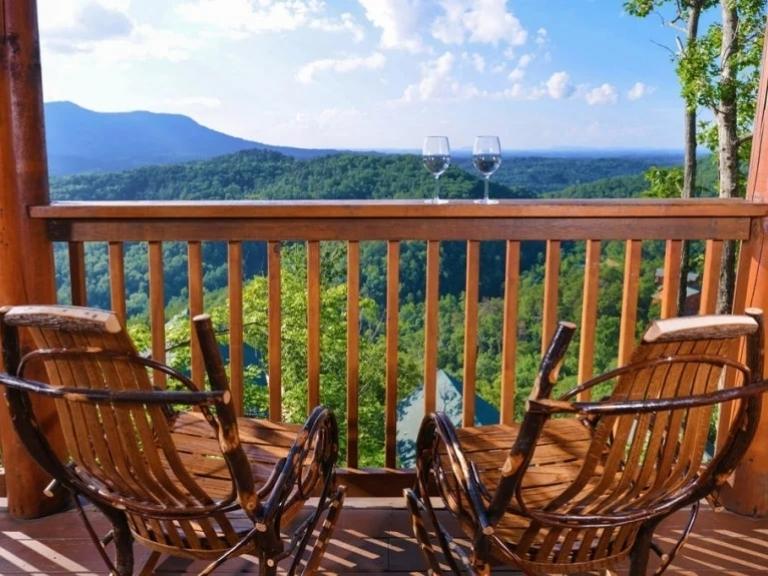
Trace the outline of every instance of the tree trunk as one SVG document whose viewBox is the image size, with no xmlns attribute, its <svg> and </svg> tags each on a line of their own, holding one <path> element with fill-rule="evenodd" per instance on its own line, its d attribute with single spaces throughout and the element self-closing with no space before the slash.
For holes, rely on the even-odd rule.
<svg viewBox="0 0 768 576">
<path fill-rule="evenodd" d="M 737 39 L 738 16 L 735 4 L 732 0 L 721 0 L 722 18 L 721 77 L 720 79 L 721 97 L 716 115 L 718 138 L 720 189 L 720 198 L 731 198 L 738 197 L 739 184 L 738 157 L 739 138 L 737 133 L 736 68 L 734 60 L 738 52 Z M 718 300 L 718 313 L 726 313 L 731 310 L 735 278 L 735 247 L 732 242 L 726 242 L 724 248 Z"/>
<path fill-rule="evenodd" d="M 686 102 L 684 125 L 684 156 L 683 187 L 681 191 L 681 198 L 688 199 L 695 196 L 697 171 L 697 134 L 696 130 L 697 116 L 697 102 Z M 690 268 L 690 246 L 688 242 L 683 241 L 682 247 L 678 299 L 678 314 L 682 316 L 685 312 L 685 304 L 687 296 L 688 276 Z M 687 24 L 687 40 L 686 47 L 689 47 L 697 41 L 699 21 L 702 9 L 702 1 L 692 2 L 688 9 Z"/>
</svg>

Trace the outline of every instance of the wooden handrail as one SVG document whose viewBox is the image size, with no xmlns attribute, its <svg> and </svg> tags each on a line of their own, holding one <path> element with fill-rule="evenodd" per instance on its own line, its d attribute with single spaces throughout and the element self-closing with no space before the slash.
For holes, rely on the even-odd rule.
<svg viewBox="0 0 768 576">
<path fill-rule="evenodd" d="M 474 392 L 477 373 L 479 288 L 485 271 L 480 260 L 482 242 L 502 240 L 506 244 L 502 365 L 499 369 L 501 419 L 508 424 L 514 419 L 516 388 L 517 311 L 521 273 L 521 243 L 531 240 L 546 241 L 546 261 L 543 288 L 542 346 L 546 344 L 558 315 L 562 242 L 586 241 L 586 255 L 581 324 L 589 333 L 581 335 L 579 349 L 579 379 L 592 376 L 602 241 L 618 240 L 625 245 L 624 279 L 621 300 L 619 362 L 634 348 L 639 294 L 638 285 L 644 242 L 665 241 L 662 314 L 674 315 L 679 289 L 679 240 L 692 240 L 705 242 L 702 309 L 710 309 L 718 271 L 717 250 L 726 239 L 750 243 L 768 212 L 768 204 L 716 199 L 676 200 L 504 200 L 490 207 L 461 200 L 435 206 L 419 200 L 266 202 L 262 201 L 180 202 L 66 202 L 29 208 L 31 218 L 46 221 L 50 240 L 68 243 L 79 255 L 85 242 L 108 243 L 114 258 L 120 255 L 117 246 L 126 241 L 139 241 L 149 245 L 151 348 L 162 359 L 165 315 L 162 303 L 162 251 L 165 242 L 187 242 L 190 259 L 190 307 L 199 310 L 202 302 L 200 241 L 227 242 L 231 272 L 228 289 L 232 310 L 232 388 L 237 399 L 243 395 L 242 244 L 250 240 L 267 243 L 268 326 L 267 358 L 269 390 L 269 418 L 278 422 L 282 417 L 282 316 L 280 245 L 286 240 L 307 242 L 307 401 L 310 408 L 321 400 L 321 249 L 322 241 L 346 242 L 348 271 L 347 336 L 347 466 L 358 467 L 358 450 L 367 430 L 360 428 L 358 415 L 360 334 L 358 330 L 360 297 L 360 242 L 383 241 L 386 246 L 385 336 L 386 348 L 381 368 L 385 393 L 383 421 L 385 466 L 396 468 L 399 332 L 400 242 L 422 241 L 425 249 L 424 330 L 432 342 L 424 342 L 425 411 L 436 407 L 436 374 L 440 326 L 438 321 L 441 243 L 454 240 L 465 242 L 467 254 L 463 368 L 465 425 L 475 422 Z M 83 258 L 75 258 L 77 298 L 86 299 Z M 115 285 L 124 289 L 124 280 L 118 278 Z M 192 363 L 199 361 L 193 348 Z M 119 261 L 109 265 L 119 271 Z"/>
<path fill-rule="evenodd" d="M 502 200 L 492 206 L 477 204 L 470 200 L 453 200 L 445 204 L 432 205 L 420 200 L 363 200 L 283 201 L 279 200 L 259 201 L 252 200 L 234 201 L 79 201 L 58 202 L 30 207 L 29 213 L 32 218 L 55 219 L 159 219 L 292 218 L 492 218 L 576 218 L 731 217 L 768 217 L 768 204 L 754 203 L 739 199 L 699 199 L 691 200 L 669 199 L 585 199 L 571 200 L 537 199 L 533 200 Z"/>
</svg>

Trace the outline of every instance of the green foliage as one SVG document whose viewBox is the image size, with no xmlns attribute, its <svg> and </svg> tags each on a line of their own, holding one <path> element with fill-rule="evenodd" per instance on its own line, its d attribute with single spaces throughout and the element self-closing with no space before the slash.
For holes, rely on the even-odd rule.
<svg viewBox="0 0 768 576">
<path fill-rule="evenodd" d="M 238 154 L 209 162 L 56 180 L 53 187 L 58 198 L 87 198 L 101 189 L 100 198 L 116 199 L 125 194 L 154 199 L 170 197 L 181 189 L 188 198 L 221 198 L 220 188 L 240 197 L 291 198 L 308 189 L 317 197 L 350 196 L 359 189 L 365 197 L 432 196 L 432 182 L 417 157 L 344 155 L 303 162 L 264 152 Z M 361 242 L 360 357 L 359 397 L 360 463 L 364 466 L 383 465 L 385 381 L 386 242 Z M 281 348 L 283 419 L 300 422 L 306 416 L 307 356 L 307 288 L 306 255 L 303 243 L 283 243 Z M 322 243 L 320 400 L 334 409 L 345 431 L 347 414 L 346 357 L 346 247 L 341 243 Z M 476 379 L 477 392 L 494 405 L 500 404 L 504 312 L 505 242 L 484 242 L 481 246 L 481 271 Z M 422 381 L 424 346 L 425 242 L 401 242 L 398 365 L 398 399 L 409 395 Z M 245 370 L 245 408 L 250 414 L 267 415 L 267 323 L 268 301 L 264 243 L 245 243 L 244 300 L 245 341 L 255 355 Z M 516 411 L 520 416 L 537 372 L 541 346 L 544 243 L 522 242 L 517 332 Z M 466 242 L 442 242 L 441 246 L 438 366 L 460 381 L 464 371 L 464 347 Z M 164 242 L 167 358 L 170 364 L 183 372 L 189 367 L 189 319 L 187 309 L 187 256 L 185 243 Z M 616 363 L 624 261 L 624 243 L 604 242 L 596 338 L 595 372 L 605 370 Z M 141 351 L 149 351 L 147 259 L 146 244 L 125 244 L 125 268 L 131 333 Z M 205 309 L 213 317 L 224 351 L 227 343 L 226 242 L 204 242 L 203 246 Z M 583 285 L 584 243 L 563 242 L 560 272 L 558 317 L 580 323 Z M 566 178 L 567 188 L 546 195 L 565 197 L 638 197 L 648 186 L 639 172 L 586 183 Z M 637 325 L 643 327 L 656 312 L 654 274 L 663 257 L 663 244 L 645 242 Z M 108 257 L 105 244 L 86 243 L 89 304 L 109 307 Z M 482 189 L 477 178 L 454 167 L 446 175 L 444 193 L 450 197 L 479 195 Z M 575 383 L 578 360 L 578 334 L 560 374 L 563 387 Z M 68 298 L 67 257 L 64 245 L 55 252 L 62 302 Z M 554 174 L 556 164 L 544 162 L 539 190 L 551 190 L 563 175 Z M 500 185 L 494 195 L 517 193 Z M 346 453 L 346 436 L 342 434 L 342 454 Z M 568 178 L 583 171 L 575 167 Z M 594 166 L 609 166 L 600 160 Z"/>
</svg>

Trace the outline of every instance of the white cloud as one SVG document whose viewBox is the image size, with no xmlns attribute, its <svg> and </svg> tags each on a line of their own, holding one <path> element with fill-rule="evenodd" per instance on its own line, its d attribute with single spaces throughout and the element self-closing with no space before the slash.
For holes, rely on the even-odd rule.
<svg viewBox="0 0 768 576">
<path fill-rule="evenodd" d="M 126 13 L 123 6 L 118 3 L 106 1 L 99 2 L 93 1 L 88 2 L 65 0 L 57 4 L 42 0 L 40 8 L 40 26 L 43 33 L 42 38 L 47 50 L 62 53 L 76 53 L 89 52 L 95 43 L 113 39 L 130 37 L 136 26 Z"/>
<path fill-rule="evenodd" d="M 627 98 L 632 101 L 636 101 L 654 92 L 656 90 L 652 87 L 647 85 L 642 82 L 637 82 L 627 91 Z"/>
<path fill-rule="evenodd" d="M 199 45 L 199 41 L 183 34 L 135 22 L 128 14 L 130 0 L 40 0 L 41 49 L 53 55 L 76 56 L 89 56 L 95 61 L 110 63 L 129 61 L 164 60 L 175 62 L 187 59 L 191 51 Z"/>
<path fill-rule="evenodd" d="M 358 0 L 366 12 L 366 16 L 371 23 L 382 31 L 380 43 L 382 48 L 389 49 L 401 49 L 415 52 L 423 50 L 423 43 L 418 29 L 421 18 L 422 3 L 418 0 Z"/>
<path fill-rule="evenodd" d="M 463 84 L 452 75 L 456 58 L 451 52 L 447 52 L 436 59 L 422 65 L 420 82 L 407 86 L 399 102 L 406 102 L 438 100 L 457 100 L 470 99 L 482 95 L 474 84 Z"/>
<path fill-rule="evenodd" d="M 169 99 L 165 102 L 172 110 L 180 107 L 185 108 L 196 108 L 215 109 L 220 108 L 222 104 L 221 100 L 215 97 L 199 96 L 189 96 L 176 99 Z"/>
<path fill-rule="evenodd" d="M 549 96 L 554 99 L 562 99 L 570 97 L 574 93 L 575 89 L 570 80 L 570 76 L 564 71 L 560 71 L 551 75 L 546 84 L 546 91 Z"/>
<path fill-rule="evenodd" d="M 527 32 L 512 12 L 506 10 L 506 0 L 439 0 L 444 13 L 434 21 L 431 30 L 433 37 L 447 44 L 463 44 L 465 41 L 496 45 L 502 42 L 514 46 L 523 45 L 527 39 Z"/>
<path fill-rule="evenodd" d="M 510 81 L 517 82 L 521 80 L 525 77 L 526 70 L 531 62 L 533 61 L 534 57 L 532 54 L 523 54 L 518 60 L 515 68 L 509 73 L 508 77 Z"/>
<path fill-rule="evenodd" d="M 309 23 L 309 28 L 329 32 L 340 32 L 347 31 L 352 35 L 355 42 L 359 42 L 363 41 L 365 37 L 365 33 L 363 29 L 356 21 L 350 13 L 342 13 L 338 19 L 321 18 L 313 20 Z"/>
<path fill-rule="evenodd" d="M 618 100 L 618 94 L 617 90 L 612 84 L 605 83 L 600 86 L 588 91 L 585 95 L 585 98 L 588 104 L 592 106 L 598 105 L 615 104 Z"/>
<path fill-rule="evenodd" d="M 546 45 L 549 40 L 548 32 L 544 27 L 537 29 L 535 41 L 537 45 L 542 46 Z"/>
<path fill-rule="evenodd" d="M 481 54 L 477 53 L 473 53 L 464 52 L 462 55 L 462 59 L 472 65 L 472 66 L 477 72 L 482 73 L 486 70 L 486 63 L 485 59 Z"/>
<path fill-rule="evenodd" d="M 295 30 L 307 24 L 311 16 L 319 14 L 323 5 L 315 0 L 288 0 L 284 1 L 262 0 L 256 3 L 246 0 L 194 0 L 177 6 L 177 11 L 189 21 L 222 28 L 233 32 L 248 33 Z"/>
<path fill-rule="evenodd" d="M 364 38 L 364 31 L 350 13 L 343 13 L 337 18 L 331 18 L 324 15 L 326 11 L 325 3 L 320 0 L 188 0 L 176 8 L 179 14 L 188 21 L 222 29 L 231 38 L 244 38 L 251 34 L 275 32 L 288 32 L 306 28 L 328 32 L 349 32 L 357 43 Z"/>
<path fill-rule="evenodd" d="M 339 73 L 346 73 L 361 69 L 373 70 L 382 68 L 385 64 L 386 60 L 383 54 L 377 52 L 367 57 L 352 57 L 340 59 L 322 59 L 310 62 L 301 67 L 296 75 L 296 79 L 301 83 L 308 84 L 312 82 L 317 73 L 325 71 L 333 71 Z"/>
</svg>

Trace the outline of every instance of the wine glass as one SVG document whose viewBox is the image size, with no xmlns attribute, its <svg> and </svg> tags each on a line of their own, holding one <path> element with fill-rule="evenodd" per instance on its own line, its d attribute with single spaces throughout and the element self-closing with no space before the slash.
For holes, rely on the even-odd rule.
<svg viewBox="0 0 768 576">
<path fill-rule="evenodd" d="M 473 148 L 473 163 L 476 169 L 484 175 L 484 194 L 483 199 L 474 201 L 478 203 L 493 204 L 498 203 L 498 200 L 491 200 L 489 197 L 489 180 L 492 174 L 500 167 L 501 161 L 501 155 L 500 142 L 498 136 L 476 136 Z"/>
<path fill-rule="evenodd" d="M 425 168 L 432 174 L 435 179 L 435 189 L 433 198 L 425 202 L 438 203 L 445 203 L 448 201 L 439 198 L 439 178 L 448 168 L 450 164 L 450 150 L 448 138 L 444 136 L 429 136 L 424 139 L 422 150 L 422 158 Z"/>
</svg>

